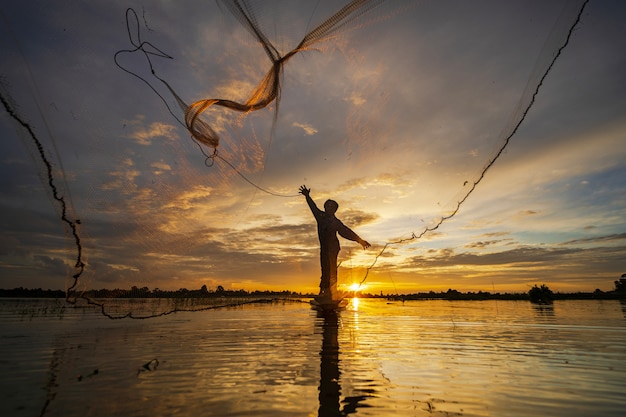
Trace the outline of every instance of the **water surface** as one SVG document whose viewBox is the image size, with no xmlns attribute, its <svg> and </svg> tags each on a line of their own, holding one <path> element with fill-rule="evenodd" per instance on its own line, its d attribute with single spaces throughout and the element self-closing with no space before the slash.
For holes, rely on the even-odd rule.
<svg viewBox="0 0 626 417">
<path fill-rule="evenodd" d="M 0 415 L 13 416 L 334 416 L 352 414 L 363 416 L 623 416 L 626 410 L 626 306 L 617 301 L 558 301 L 552 306 L 536 306 L 524 301 L 429 301 L 391 302 L 362 299 L 336 315 L 319 315 L 304 302 L 290 301 L 247 305 L 143 320 L 110 320 L 89 309 L 68 309 L 58 300 L 0 300 Z"/>
</svg>

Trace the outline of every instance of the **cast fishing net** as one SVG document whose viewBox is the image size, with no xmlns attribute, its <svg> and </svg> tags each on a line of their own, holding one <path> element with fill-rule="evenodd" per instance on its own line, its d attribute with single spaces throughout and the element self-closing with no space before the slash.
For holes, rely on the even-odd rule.
<svg viewBox="0 0 626 417">
<path fill-rule="evenodd" d="M 490 5 L 491 25 L 480 24 L 484 8 L 462 2 L 441 8 L 429 2 L 351 1 L 339 6 L 334 2 L 242 1 L 194 2 L 147 7 L 97 4 L 97 14 L 85 4 L 59 8 L 45 4 L 34 11 L 23 4 L 3 9 L 1 85 L 3 132 L 14 155 L 19 155 L 13 129 L 26 147 L 32 163 L 4 160 L 16 177 L 6 192 L 5 218 L 23 218 L 25 207 L 30 221 L 7 228 L 4 245 L 12 248 L 12 274 L 2 286 L 17 287 L 34 275 L 44 276 L 51 288 L 65 286 L 68 302 L 96 304 L 110 317 L 150 317 L 183 310 L 202 310 L 219 306 L 214 300 L 224 291 L 281 290 L 293 288 L 295 281 L 304 292 L 317 292 L 319 271 L 314 221 L 297 189 L 306 182 L 320 207 L 327 197 L 340 201 L 339 217 L 375 245 L 368 253 L 345 245 L 340 258 L 340 282 L 362 284 L 376 275 L 386 282 L 399 261 L 416 252 L 421 238 L 435 239 L 442 226 L 460 211 L 515 136 L 582 16 L 586 1 L 551 3 L 526 11 L 523 3 L 512 6 Z M 166 301 L 144 305 L 120 302 L 119 296 L 143 297 L 159 295 Z M 460 44 L 456 54 L 448 54 L 450 43 Z M 56 211 L 52 216 L 45 194 Z"/>
</svg>

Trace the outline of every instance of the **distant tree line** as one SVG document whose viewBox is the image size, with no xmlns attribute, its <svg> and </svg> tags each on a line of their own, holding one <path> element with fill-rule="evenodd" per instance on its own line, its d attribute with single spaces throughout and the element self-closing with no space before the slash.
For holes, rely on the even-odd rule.
<svg viewBox="0 0 626 417">
<path fill-rule="evenodd" d="M 83 295 L 90 298 L 190 298 L 245 297 L 258 297 L 279 296 L 284 297 L 303 296 L 302 294 L 286 290 L 284 291 L 265 291 L 227 290 L 220 286 L 215 290 L 209 290 L 204 284 L 199 290 L 190 290 L 185 288 L 181 288 L 177 290 L 162 290 L 158 288 L 151 290 L 147 287 L 140 287 L 134 286 L 129 289 L 108 289 L 90 290 L 79 293 L 73 295 Z M 62 298 L 66 297 L 65 291 L 59 290 L 26 289 L 22 287 L 11 289 L 0 289 L 0 297 L 41 298 Z"/>
<path fill-rule="evenodd" d="M 527 293 L 471 292 L 462 292 L 452 289 L 446 291 L 436 292 L 432 291 L 409 294 L 381 294 L 359 293 L 359 298 L 377 298 L 411 300 L 443 299 L 448 300 L 529 300 L 534 303 L 549 304 L 555 300 L 582 299 L 626 299 L 626 274 L 623 274 L 619 280 L 614 281 L 615 290 L 605 292 L 598 289 L 592 292 L 556 293 L 551 290 L 545 285 L 534 285 Z M 228 290 L 219 284 L 215 290 L 209 289 L 204 284 L 200 289 L 192 290 L 181 288 L 177 290 L 163 290 L 156 288 L 151 290 L 147 287 L 140 287 L 134 286 L 129 289 L 105 289 L 84 291 L 84 295 L 90 298 L 196 298 L 229 297 L 311 297 L 315 294 L 305 294 L 288 290 L 280 291 L 264 291 Z M 61 290 L 27 289 L 21 287 L 12 289 L 0 289 L 0 297 L 41 298 L 64 298 L 67 294 Z"/>
<path fill-rule="evenodd" d="M 538 286 L 534 285 L 527 293 L 515 293 L 485 292 L 481 291 L 475 292 L 467 292 L 463 293 L 453 289 L 440 292 L 433 291 L 399 295 L 383 295 L 359 294 L 360 298 L 382 298 L 401 300 L 430 300 L 434 299 L 451 300 L 527 300 L 540 304 L 549 304 L 555 300 L 574 300 L 597 299 L 626 299 L 626 293 L 619 293 L 615 291 L 605 292 L 597 289 L 593 292 L 554 293 L 545 285 Z"/>
<path fill-rule="evenodd" d="M 51 289 L 44 290 L 40 288 L 34 289 L 26 289 L 22 287 L 11 289 L 0 289 L 0 297 L 6 297 L 29 298 L 65 298 L 66 294 L 65 291 L 59 290 L 49 290 Z"/>
</svg>

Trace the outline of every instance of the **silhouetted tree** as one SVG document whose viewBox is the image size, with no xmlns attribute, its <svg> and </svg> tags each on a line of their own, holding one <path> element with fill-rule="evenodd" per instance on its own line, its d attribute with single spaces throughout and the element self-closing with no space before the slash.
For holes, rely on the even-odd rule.
<svg viewBox="0 0 626 417">
<path fill-rule="evenodd" d="M 536 284 L 529 290 L 528 294 L 532 303 L 541 304 L 552 304 L 553 300 L 553 292 L 546 285 L 542 284 L 539 288 Z"/>
<path fill-rule="evenodd" d="M 615 291 L 621 293 L 626 293 L 626 274 L 622 274 L 621 279 L 614 281 L 615 287 Z"/>
</svg>

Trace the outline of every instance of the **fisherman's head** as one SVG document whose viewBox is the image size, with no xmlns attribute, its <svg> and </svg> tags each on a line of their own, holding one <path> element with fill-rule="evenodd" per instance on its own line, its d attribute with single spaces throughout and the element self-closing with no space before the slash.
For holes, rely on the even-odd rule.
<svg viewBox="0 0 626 417">
<path fill-rule="evenodd" d="M 338 207 L 338 203 L 336 201 L 329 199 L 324 204 L 324 208 L 326 213 L 333 214 L 337 211 Z"/>
</svg>

